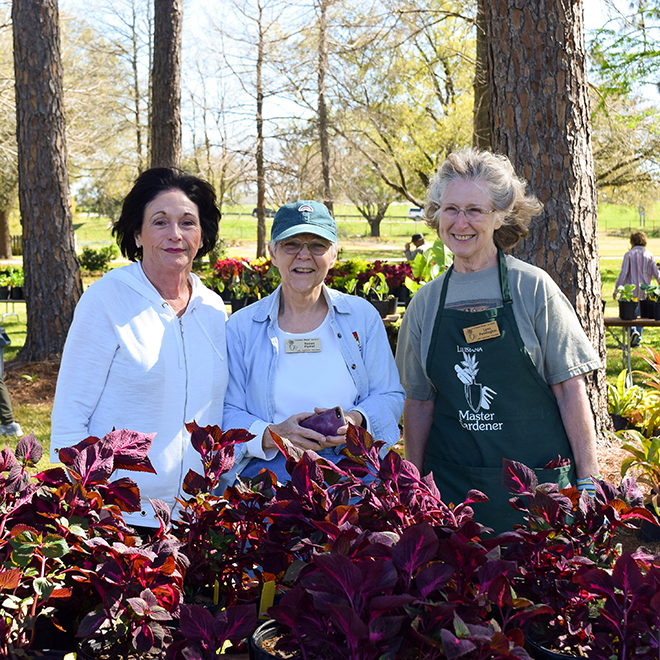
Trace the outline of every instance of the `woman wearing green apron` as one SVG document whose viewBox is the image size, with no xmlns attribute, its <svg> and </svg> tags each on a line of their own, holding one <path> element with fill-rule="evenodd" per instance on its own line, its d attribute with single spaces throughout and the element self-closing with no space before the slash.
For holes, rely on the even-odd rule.
<svg viewBox="0 0 660 660">
<path fill-rule="evenodd" d="M 517 179 L 507 158 L 471 150 L 451 154 L 429 186 L 425 215 L 454 255 L 453 268 L 418 291 L 405 314 L 398 339 L 397 362 L 407 396 L 404 411 L 404 440 L 406 455 L 423 473 L 432 472 L 445 503 L 461 503 L 470 489 L 480 490 L 489 497 L 489 502 L 473 504 L 476 520 L 500 533 L 522 520 L 508 502 L 510 496 L 501 484 L 503 458 L 519 461 L 536 471 L 540 482 L 557 482 L 561 488 L 575 482 L 580 489 L 592 487 L 590 476 L 597 474 L 595 431 L 582 375 L 600 367 L 598 356 L 583 331 L 571 305 L 546 272 L 502 253 L 527 234 L 528 221 L 542 210 L 540 202 L 525 192 L 525 182 Z M 566 465 L 556 465 L 558 457 L 571 461 Z"/>
</svg>

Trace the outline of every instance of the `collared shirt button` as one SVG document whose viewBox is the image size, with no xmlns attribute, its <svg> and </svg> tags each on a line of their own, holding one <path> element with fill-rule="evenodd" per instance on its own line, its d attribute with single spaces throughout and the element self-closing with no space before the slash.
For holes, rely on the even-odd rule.
<svg viewBox="0 0 660 660">
<path fill-rule="evenodd" d="M 342 335 L 343 334 L 339 333 L 337 334 L 338 338 L 342 338 Z"/>
<path fill-rule="evenodd" d="M 354 371 L 356 368 L 356 364 L 352 364 L 351 367 Z"/>
<path fill-rule="evenodd" d="M 143 510 L 140 513 L 140 514 L 142 517 L 146 517 L 147 516 L 147 512 Z"/>
</svg>

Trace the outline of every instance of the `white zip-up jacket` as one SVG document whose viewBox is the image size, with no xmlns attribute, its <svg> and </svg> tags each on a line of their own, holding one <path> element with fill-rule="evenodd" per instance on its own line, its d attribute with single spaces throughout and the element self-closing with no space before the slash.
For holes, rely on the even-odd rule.
<svg viewBox="0 0 660 660">
<path fill-rule="evenodd" d="M 179 318 L 145 276 L 138 262 L 109 272 L 87 289 L 78 303 L 63 353 L 52 414 L 51 461 L 56 462 L 59 448 L 73 445 L 90 436 L 102 437 L 114 428 L 156 433 L 149 456 L 157 474 L 119 471 L 112 477 L 129 476 L 139 485 L 142 501 L 141 512 L 123 515 L 129 524 L 156 527 L 157 523 L 148 498 L 164 500 L 174 510 L 176 497 L 187 497 L 180 488 L 189 469 L 202 470 L 199 454 L 192 448 L 184 423 L 194 421 L 201 425 L 216 424 L 222 428 L 224 398 L 228 380 L 225 327 L 227 317 L 222 299 L 203 285 L 197 276 L 191 273 L 192 295 L 186 311 Z"/>
</svg>

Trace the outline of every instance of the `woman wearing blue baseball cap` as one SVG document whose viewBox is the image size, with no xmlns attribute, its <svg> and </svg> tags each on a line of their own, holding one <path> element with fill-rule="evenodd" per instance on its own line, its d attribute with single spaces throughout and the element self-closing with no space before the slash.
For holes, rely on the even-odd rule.
<svg viewBox="0 0 660 660">
<path fill-rule="evenodd" d="M 273 471 L 281 482 L 287 481 L 286 460 L 274 444 L 271 431 L 303 450 L 311 449 L 337 463 L 348 425 L 338 428 L 335 435 L 325 435 L 300 424 L 316 412 L 341 406 L 347 422 L 366 428 L 374 437 L 390 446 L 399 440 L 399 422 L 403 409 L 404 395 L 382 321 L 373 306 L 366 300 L 330 289 L 323 282 L 337 258 L 337 224 L 325 206 L 315 201 L 299 201 L 281 206 L 274 218 L 269 246 L 272 262 L 280 271 L 282 283 L 273 294 L 233 314 L 228 321 L 227 336 L 230 376 L 224 411 L 224 427 L 248 429 L 255 437 L 250 442 L 236 446 L 236 461 L 230 481 L 236 476 L 253 477 L 265 467 Z"/>
</svg>

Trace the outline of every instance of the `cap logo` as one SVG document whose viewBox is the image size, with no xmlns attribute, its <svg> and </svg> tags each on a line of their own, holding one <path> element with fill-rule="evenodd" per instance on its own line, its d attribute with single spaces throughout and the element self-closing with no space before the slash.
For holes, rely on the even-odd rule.
<svg viewBox="0 0 660 660">
<path fill-rule="evenodd" d="M 301 205 L 298 209 L 298 212 L 302 212 L 305 211 L 309 212 L 313 212 L 314 210 L 312 206 L 307 204 L 303 204 L 305 205 Z"/>
</svg>

